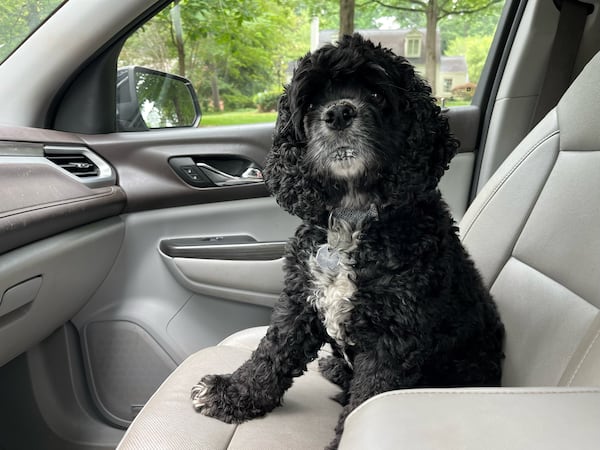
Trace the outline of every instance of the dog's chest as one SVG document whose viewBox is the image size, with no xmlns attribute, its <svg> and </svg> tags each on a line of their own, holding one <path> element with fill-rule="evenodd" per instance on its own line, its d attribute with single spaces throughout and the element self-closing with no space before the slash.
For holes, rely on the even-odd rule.
<svg viewBox="0 0 600 450">
<path fill-rule="evenodd" d="M 328 334 L 342 347 L 353 344 L 346 334 L 346 325 L 354 308 L 352 299 L 356 291 L 356 276 L 353 255 L 358 245 L 358 238 L 361 229 L 355 229 L 347 225 L 334 222 L 327 231 L 327 243 L 318 247 L 310 258 L 309 265 L 312 277 L 313 288 L 308 300 L 320 314 Z"/>
</svg>

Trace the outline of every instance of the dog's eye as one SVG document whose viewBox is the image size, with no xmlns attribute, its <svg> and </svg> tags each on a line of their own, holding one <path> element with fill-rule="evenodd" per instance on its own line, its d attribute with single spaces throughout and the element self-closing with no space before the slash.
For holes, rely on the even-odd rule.
<svg viewBox="0 0 600 450">
<path fill-rule="evenodd" d="M 383 103 L 384 99 L 383 95 L 377 92 L 373 92 L 370 96 L 372 100 L 376 102 L 377 103 Z"/>
<path fill-rule="evenodd" d="M 307 108 L 307 111 L 313 111 L 315 109 L 315 105 L 311 103 L 310 103 Z"/>
</svg>

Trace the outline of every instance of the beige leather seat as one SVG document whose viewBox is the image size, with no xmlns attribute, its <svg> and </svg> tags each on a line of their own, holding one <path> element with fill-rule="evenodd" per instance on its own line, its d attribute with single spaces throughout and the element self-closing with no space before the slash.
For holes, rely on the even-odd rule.
<svg viewBox="0 0 600 450">
<path fill-rule="evenodd" d="M 600 55 L 594 57 L 557 106 L 515 150 L 472 205 L 461 223 L 462 236 L 498 303 L 507 330 L 503 388 L 485 389 L 408 390 L 385 393 L 364 403 L 347 418 L 341 449 L 596 449 L 600 446 L 600 347 Z M 265 329 L 253 329 L 235 334 L 219 346 L 202 350 L 185 361 L 161 387 L 137 417 L 120 444 L 119 449 L 320 449 L 332 439 L 339 406 L 328 398 L 337 390 L 312 368 L 294 384 L 284 399 L 285 405 L 265 417 L 238 426 L 225 424 L 195 413 L 189 401 L 190 388 L 203 374 L 231 372 L 249 356 Z"/>
</svg>

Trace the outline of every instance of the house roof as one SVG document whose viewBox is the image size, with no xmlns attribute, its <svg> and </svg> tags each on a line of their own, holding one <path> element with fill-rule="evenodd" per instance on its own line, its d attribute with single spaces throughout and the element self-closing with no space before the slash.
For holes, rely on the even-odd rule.
<svg viewBox="0 0 600 450">
<path fill-rule="evenodd" d="M 391 49 L 396 55 L 404 56 L 405 52 L 405 41 L 408 34 L 419 33 L 422 37 L 422 45 L 424 48 L 425 42 L 425 28 L 406 28 L 404 29 L 383 30 L 375 29 L 360 29 L 354 30 L 376 43 L 380 43 L 383 47 Z M 319 32 L 319 47 L 337 41 L 338 37 L 338 31 L 334 30 L 323 30 Z M 421 53 L 421 58 L 410 58 L 411 61 L 417 63 L 424 59 L 424 49 Z M 439 55 L 440 46 L 439 33 L 438 34 L 437 45 Z"/>
<path fill-rule="evenodd" d="M 441 63 L 440 72 L 444 72 L 467 73 L 467 65 L 466 60 L 464 56 L 441 56 Z"/>
</svg>

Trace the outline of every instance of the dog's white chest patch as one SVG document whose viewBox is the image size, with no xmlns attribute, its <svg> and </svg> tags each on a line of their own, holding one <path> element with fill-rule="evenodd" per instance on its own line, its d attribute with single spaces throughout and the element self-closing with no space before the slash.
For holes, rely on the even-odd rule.
<svg viewBox="0 0 600 450">
<path fill-rule="evenodd" d="M 327 243 L 319 247 L 314 255 L 310 256 L 309 265 L 313 280 L 313 291 L 307 300 L 321 313 L 327 333 L 341 346 L 352 345 L 346 334 L 345 326 L 353 309 L 352 298 L 356 290 L 355 280 L 356 276 L 353 266 L 354 262 L 352 255 L 358 244 L 359 231 L 343 225 L 337 224 L 328 230 Z"/>
</svg>

